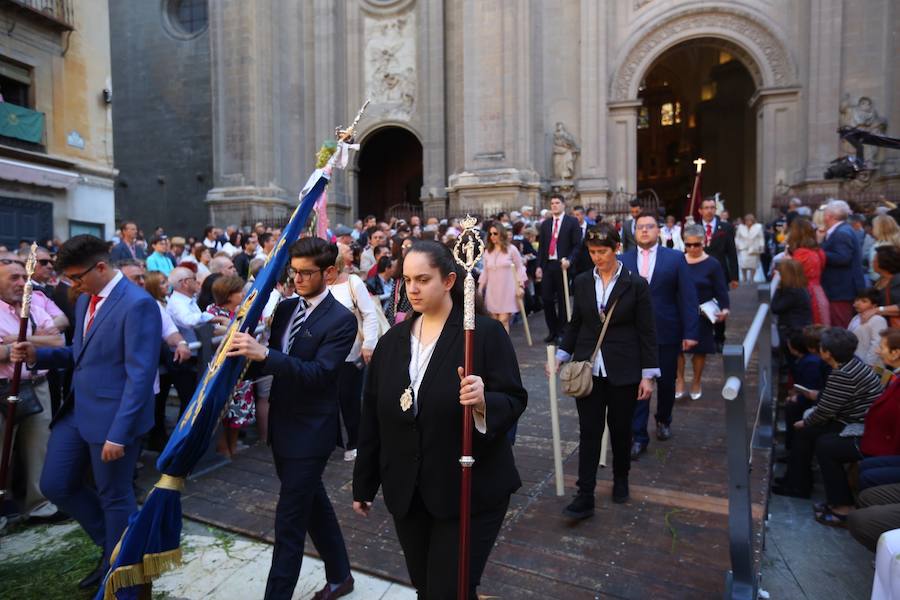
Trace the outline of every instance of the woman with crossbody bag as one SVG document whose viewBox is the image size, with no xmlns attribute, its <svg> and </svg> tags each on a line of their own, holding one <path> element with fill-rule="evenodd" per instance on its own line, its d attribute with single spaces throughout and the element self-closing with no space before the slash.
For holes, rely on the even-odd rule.
<svg viewBox="0 0 900 600">
<path fill-rule="evenodd" d="M 620 241 L 618 231 L 602 222 L 588 231 L 585 241 L 594 269 L 577 276 L 573 284 L 574 299 L 571 320 L 566 328 L 557 354 L 563 391 L 575 396 L 580 428 L 577 491 L 574 500 L 562 511 L 569 519 L 580 520 L 592 516 L 594 511 L 594 493 L 605 420 L 609 427 L 613 457 L 613 501 L 620 504 L 628 499 L 628 475 L 630 468 L 631 423 L 637 401 L 649 401 L 653 388 L 653 378 L 659 376 L 657 343 L 649 287 L 643 278 L 627 270 L 615 257 Z"/>
<path fill-rule="evenodd" d="M 344 460 L 355 461 L 360 419 L 364 370 L 370 359 L 377 343 L 379 332 L 378 319 L 374 303 L 364 282 L 357 275 L 337 271 L 332 281 L 328 282 L 329 290 L 337 301 L 354 313 L 358 323 L 357 337 L 351 350 L 341 368 L 337 383 L 340 408 L 340 427 L 337 443 L 345 449 Z M 339 269 L 345 264 L 345 254 L 351 249 L 343 244 L 338 244 L 337 265 Z"/>
</svg>

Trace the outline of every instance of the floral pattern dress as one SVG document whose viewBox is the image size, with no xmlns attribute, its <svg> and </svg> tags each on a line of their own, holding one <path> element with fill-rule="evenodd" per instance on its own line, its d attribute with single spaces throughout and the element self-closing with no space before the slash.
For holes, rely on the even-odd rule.
<svg viewBox="0 0 900 600">
<path fill-rule="evenodd" d="M 256 422 L 256 408 L 252 381 L 240 380 L 234 389 L 231 401 L 226 407 L 223 417 L 223 425 L 230 429 L 240 429 L 245 426 L 252 425 Z M 206 312 L 216 317 L 225 317 L 231 319 L 234 315 L 229 311 L 212 303 L 207 308 Z"/>
</svg>

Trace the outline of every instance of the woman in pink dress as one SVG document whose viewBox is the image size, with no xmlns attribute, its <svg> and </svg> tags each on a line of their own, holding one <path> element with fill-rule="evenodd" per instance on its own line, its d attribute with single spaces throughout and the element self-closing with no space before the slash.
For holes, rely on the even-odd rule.
<svg viewBox="0 0 900 600">
<path fill-rule="evenodd" d="M 825 265 L 825 254 L 818 244 L 814 227 L 808 220 L 801 218 L 795 218 L 789 227 L 788 236 L 786 258 L 791 258 L 801 263 L 807 282 L 807 289 L 811 302 L 813 323 L 819 325 L 830 326 L 829 303 L 821 284 L 821 275 Z"/>
<path fill-rule="evenodd" d="M 500 321 L 508 333 L 512 314 L 518 312 L 517 298 L 524 296 L 524 286 L 527 279 L 524 263 L 517 248 L 509 243 L 508 233 L 503 226 L 495 223 L 489 227 L 486 252 L 483 258 L 483 270 L 479 279 L 479 290 L 485 296 L 485 307 L 492 317 Z"/>
</svg>

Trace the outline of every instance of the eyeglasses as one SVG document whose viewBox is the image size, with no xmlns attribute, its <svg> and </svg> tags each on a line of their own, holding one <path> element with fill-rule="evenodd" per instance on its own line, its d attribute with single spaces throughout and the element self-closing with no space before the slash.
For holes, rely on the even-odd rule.
<svg viewBox="0 0 900 600">
<path fill-rule="evenodd" d="M 98 266 L 102 261 L 98 261 L 86 270 L 80 273 L 72 275 L 67 275 L 60 277 L 63 281 L 71 285 L 73 283 L 79 283 L 84 277 Z"/>
<path fill-rule="evenodd" d="M 655 229 L 659 226 L 653 222 L 652 224 L 648 224 L 636 225 L 636 229 L 639 230 L 647 231 Z"/>
<path fill-rule="evenodd" d="M 38 259 L 36 262 L 42 266 L 52 266 L 54 261 L 52 260 L 54 259 Z"/>
<path fill-rule="evenodd" d="M 493 231 L 488 233 L 490 237 L 499 236 L 499 232 Z"/>
<path fill-rule="evenodd" d="M 17 264 L 24 268 L 25 266 L 25 262 L 17 259 L 2 258 L 1 260 L 0 258 L 0 264 L 5 265 Z"/>
<path fill-rule="evenodd" d="M 301 281 L 306 281 L 311 279 L 314 275 L 323 271 L 322 269 L 306 270 L 296 270 L 292 268 L 288 268 L 287 273 L 288 277 L 292 279 L 298 279 Z"/>
<path fill-rule="evenodd" d="M 684 243 L 685 248 L 698 248 L 703 246 L 703 244 L 698 242 L 699 243 Z"/>
</svg>

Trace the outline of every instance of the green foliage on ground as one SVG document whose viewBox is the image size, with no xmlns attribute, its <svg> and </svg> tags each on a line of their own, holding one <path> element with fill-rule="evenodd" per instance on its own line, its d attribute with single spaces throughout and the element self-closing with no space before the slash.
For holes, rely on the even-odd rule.
<svg viewBox="0 0 900 600">
<path fill-rule="evenodd" d="M 78 582 L 95 568 L 100 556 L 100 550 L 86 535 L 80 527 L 64 534 L 59 540 L 53 540 L 53 549 L 46 551 L 39 547 L 14 558 L 8 558 L 0 563 L 0 600 L 21 600 L 28 599 L 51 600 L 78 600 L 92 598 L 91 591 L 78 590 Z"/>
</svg>

